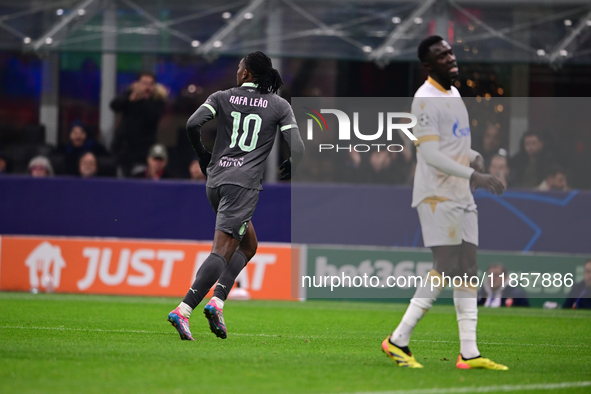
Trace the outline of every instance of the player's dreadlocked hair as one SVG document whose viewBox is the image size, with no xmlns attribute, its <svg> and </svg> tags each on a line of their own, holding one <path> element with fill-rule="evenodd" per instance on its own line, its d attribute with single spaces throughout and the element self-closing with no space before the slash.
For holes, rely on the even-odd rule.
<svg viewBox="0 0 591 394">
<path fill-rule="evenodd" d="M 421 41 L 418 48 L 417 55 L 421 62 L 424 62 L 429 52 L 431 46 L 441 41 L 443 41 L 443 38 L 439 36 L 435 35 L 428 37 Z"/>
<path fill-rule="evenodd" d="M 258 84 L 257 90 L 264 94 L 267 93 L 276 93 L 283 86 L 283 82 L 277 70 L 272 67 L 272 63 L 270 58 L 260 51 L 256 51 L 248 54 L 244 58 L 245 67 L 251 72 L 256 79 L 256 83 Z"/>
</svg>

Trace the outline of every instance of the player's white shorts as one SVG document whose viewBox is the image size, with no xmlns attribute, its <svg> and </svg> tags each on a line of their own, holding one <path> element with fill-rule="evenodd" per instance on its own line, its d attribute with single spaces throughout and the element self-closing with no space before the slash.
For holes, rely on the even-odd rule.
<svg viewBox="0 0 591 394">
<path fill-rule="evenodd" d="M 451 201 L 444 201 L 435 203 L 424 202 L 418 205 L 417 209 L 422 230 L 423 239 L 425 247 L 452 245 L 458 245 L 462 243 L 462 240 L 478 246 L 478 215 L 476 204 L 467 205 L 461 204 Z"/>
</svg>

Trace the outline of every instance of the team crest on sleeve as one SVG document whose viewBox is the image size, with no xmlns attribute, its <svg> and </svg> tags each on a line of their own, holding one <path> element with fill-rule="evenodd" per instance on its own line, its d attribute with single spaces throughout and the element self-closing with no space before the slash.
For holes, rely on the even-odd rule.
<svg viewBox="0 0 591 394">
<path fill-rule="evenodd" d="M 427 114 L 425 113 L 421 113 L 418 118 L 418 122 L 419 126 L 424 127 L 428 126 L 429 124 L 429 118 Z"/>
</svg>

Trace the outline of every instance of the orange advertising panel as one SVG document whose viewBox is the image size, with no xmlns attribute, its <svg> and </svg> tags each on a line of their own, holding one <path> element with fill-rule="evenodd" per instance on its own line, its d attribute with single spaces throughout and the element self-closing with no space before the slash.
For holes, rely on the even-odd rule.
<svg viewBox="0 0 591 394">
<path fill-rule="evenodd" d="M 184 296 L 192 283 L 198 269 L 211 251 L 211 242 L 197 242 L 87 238 L 2 236 L 0 240 L 0 290 L 23 291 L 37 290 L 73 293 L 120 294 L 158 296 Z M 291 246 L 282 244 L 260 244 L 256 254 L 238 278 L 242 288 L 248 291 L 252 299 L 291 299 Z"/>
</svg>

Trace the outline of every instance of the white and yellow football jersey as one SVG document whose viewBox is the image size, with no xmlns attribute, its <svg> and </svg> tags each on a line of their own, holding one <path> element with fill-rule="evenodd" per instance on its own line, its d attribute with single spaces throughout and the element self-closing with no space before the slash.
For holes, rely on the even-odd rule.
<svg viewBox="0 0 591 394">
<path fill-rule="evenodd" d="M 474 202 L 468 179 L 446 174 L 427 164 L 421 154 L 420 143 L 427 141 L 439 141 L 440 151 L 461 165 L 470 166 L 470 155 L 471 141 L 468 111 L 458 91 L 454 86 L 448 91 L 430 77 L 417 91 L 413 99 L 411 112 L 417 117 L 418 123 L 413 129 L 413 133 L 417 138 L 417 163 L 414 180 L 412 206 L 416 207 L 422 202 L 428 202 L 433 203 L 450 200 L 460 204 L 468 206 Z"/>
</svg>

